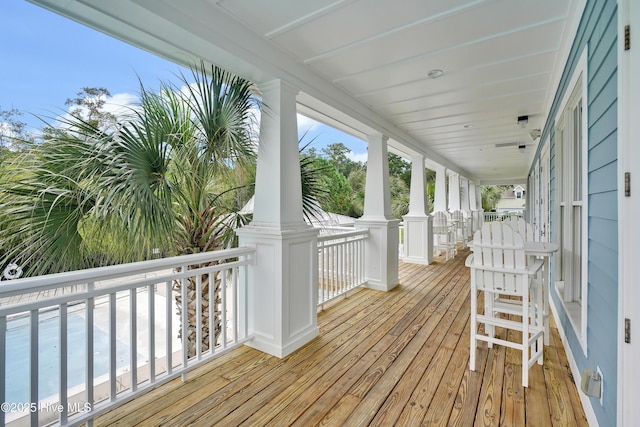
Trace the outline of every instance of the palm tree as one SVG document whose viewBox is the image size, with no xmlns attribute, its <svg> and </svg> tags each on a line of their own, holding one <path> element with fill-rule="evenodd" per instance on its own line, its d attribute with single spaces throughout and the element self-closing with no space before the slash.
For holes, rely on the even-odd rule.
<svg viewBox="0 0 640 427">
<path fill-rule="evenodd" d="M 491 186 L 482 186 L 481 188 L 482 206 L 483 210 L 488 211 L 495 209 L 496 205 L 501 198 L 503 193 L 504 193 L 505 187 L 503 186 L 489 185 Z"/>
<path fill-rule="evenodd" d="M 250 164 L 255 156 L 255 113 L 259 104 L 251 83 L 213 66 L 209 69 L 203 64 L 192 70 L 192 82 L 180 74 L 181 87 L 165 83 L 157 94 L 141 89 L 141 107 L 132 111 L 132 119 L 119 123 L 116 130 L 101 130 L 99 123 L 72 116 L 57 127 L 49 127 L 45 141 L 30 146 L 19 160 L 17 166 L 7 171 L 0 194 L 0 229 L 4 230 L 0 242 L 3 265 L 11 261 L 18 261 L 28 275 L 37 275 L 151 258 L 154 248 L 162 248 L 163 253 L 170 255 L 195 253 L 220 249 L 230 244 L 234 227 L 245 220 L 223 203 L 223 195 L 233 189 L 223 187 L 221 180 L 229 171 Z M 220 278 L 206 277 L 202 279 L 203 297 L 208 297 L 208 285 L 219 287 Z M 210 347 L 207 331 L 203 335 L 203 351 Z M 195 345 L 189 344 L 189 355 L 195 354 Z M 221 327 L 217 320 L 214 344 Z M 183 308 L 178 292 L 178 306 Z"/>
</svg>

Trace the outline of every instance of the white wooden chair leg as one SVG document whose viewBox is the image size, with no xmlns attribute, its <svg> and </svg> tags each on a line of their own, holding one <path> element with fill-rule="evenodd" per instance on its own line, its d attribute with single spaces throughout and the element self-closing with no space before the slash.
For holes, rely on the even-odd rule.
<svg viewBox="0 0 640 427">
<path fill-rule="evenodd" d="M 485 292 L 484 294 L 485 304 L 485 310 L 484 314 L 493 317 L 495 313 L 494 304 L 495 298 L 496 296 L 494 294 Z M 495 339 L 495 327 L 493 324 L 489 325 L 490 324 L 485 323 L 485 331 L 488 336 Z M 488 348 L 493 348 L 493 343 L 488 341 Z"/>
<path fill-rule="evenodd" d="M 523 326 L 522 335 L 522 383 L 523 387 L 528 387 L 529 359 L 529 324 L 530 320 L 529 306 L 530 308 L 529 299 L 529 295 L 527 291 L 523 297 L 522 310 L 523 308 L 522 317 L 522 328 Z M 528 287 L 528 283 L 522 283 L 522 287 Z M 524 280 L 526 280 L 525 276 Z"/>
<path fill-rule="evenodd" d="M 542 329 L 543 333 L 537 340 L 537 349 L 540 353 L 540 356 L 537 361 L 539 365 L 543 365 L 544 341 L 546 334 L 544 327 L 543 299 L 542 293 L 543 289 L 542 288 L 543 284 L 539 282 L 538 286 L 535 286 L 536 292 L 536 326 Z"/>
</svg>

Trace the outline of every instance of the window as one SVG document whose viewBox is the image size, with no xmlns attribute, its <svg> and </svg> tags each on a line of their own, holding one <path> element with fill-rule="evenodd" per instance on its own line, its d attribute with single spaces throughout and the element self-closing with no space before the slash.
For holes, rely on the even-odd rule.
<svg viewBox="0 0 640 427">
<path fill-rule="evenodd" d="M 586 85 L 583 81 L 587 72 L 579 67 L 576 72 L 577 76 L 572 81 L 571 91 L 556 119 L 555 143 L 556 195 L 557 193 L 555 236 L 560 249 L 556 254 L 555 280 L 558 292 L 577 335 L 584 341 L 586 337 L 586 311 L 582 303 L 586 287 L 586 194 L 585 176 L 587 125 L 584 109 L 586 98 Z M 586 55 L 579 61 L 586 65 Z"/>
</svg>

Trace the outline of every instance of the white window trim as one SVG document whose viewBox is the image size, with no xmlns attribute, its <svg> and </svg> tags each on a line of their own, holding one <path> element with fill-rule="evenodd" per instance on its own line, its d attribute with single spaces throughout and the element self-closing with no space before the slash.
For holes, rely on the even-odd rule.
<svg viewBox="0 0 640 427">
<path fill-rule="evenodd" d="M 581 206 L 582 226 L 581 257 L 581 287 L 582 303 L 570 302 L 565 302 L 561 294 L 560 300 L 581 345 L 584 355 L 587 356 L 588 289 L 588 92 L 587 69 L 587 48 L 585 47 L 577 63 L 574 71 L 555 118 L 555 124 L 560 123 L 574 89 L 581 79 L 581 94 L 583 106 L 582 121 L 582 199 Z M 556 177 L 559 173 L 563 173 L 563 188 L 571 188 L 573 183 L 572 175 L 564 171 L 556 171 Z M 556 289 L 559 293 L 564 287 L 564 283 L 556 283 Z M 567 186 L 566 179 L 568 175 L 571 182 Z M 566 206 L 563 200 L 558 206 Z M 563 151 L 563 156 L 567 154 Z M 560 226 L 556 222 L 556 227 Z"/>
</svg>

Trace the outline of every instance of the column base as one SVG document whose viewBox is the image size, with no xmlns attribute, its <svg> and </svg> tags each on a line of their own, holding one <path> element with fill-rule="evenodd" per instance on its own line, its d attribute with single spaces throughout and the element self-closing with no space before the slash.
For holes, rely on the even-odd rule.
<svg viewBox="0 0 640 427">
<path fill-rule="evenodd" d="M 358 219 L 355 226 L 358 229 L 369 229 L 369 235 L 365 247 L 365 277 L 369 288 L 382 291 L 389 291 L 399 284 L 398 265 L 399 227 L 400 220 L 374 219 Z"/>
<path fill-rule="evenodd" d="M 248 332 L 255 338 L 246 345 L 280 358 L 284 357 L 301 347 L 318 335 L 317 317 L 318 281 L 317 230 L 306 226 L 293 229 L 279 229 L 254 225 L 249 225 L 237 231 L 241 246 L 252 246 L 256 248 L 254 263 L 246 268 L 248 311 Z"/>
<path fill-rule="evenodd" d="M 433 221 L 431 216 L 425 215 L 407 215 L 403 217 L 404 227 L 404 255 L 402 259 L 403 262 L 426 265 L 430 264 L 433 260 Z"/>
</svg>

